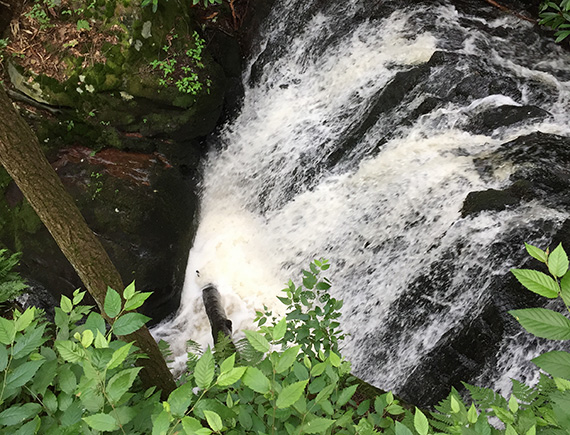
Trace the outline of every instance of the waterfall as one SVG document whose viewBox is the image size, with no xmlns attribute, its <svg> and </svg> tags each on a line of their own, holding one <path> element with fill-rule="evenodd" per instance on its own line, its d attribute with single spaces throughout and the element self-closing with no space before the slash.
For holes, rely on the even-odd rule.
<svg viewBox="0 0 570 435">
<path fill-rule="evenodd" d="M 490 309 L 510 268 L 519 266 L 525 258 L 523 240 L 545 247 L 569 216 L 568 209 L 542 198 L 524 196 L 510 207 L 467 214 L 461 211 L 468 193 L 507 189 L 524 163 L 509 155 L 509 143 L 533 134 L 564 138 L 570 136 L 568 105 L 570 93 L 570 56 L 524 21 L 486 6 L 477 6 L 477 15 L 471 15 L 469 2 L 395 2 L 285 0 L 278 2 L 266 22 L 244 75 L 245 94 L 240 112 L 211 139 L 211 150 L 205 164 L 200 223 L 189 261 L 181 308 L 174 319 L 153 329 L 154 336 L 168 340 L 177 356 L 175 366 L 183 366 L 185 342 L 190 339 L 206 344 L 212 338 L 201 300 L 200 287 L 212 282 L 223 295 L 225 308 L 236 330 L 251 328 L 255 311 L 265 305 L 282 314 L 277 296 L 289 278 L 299 282 L 300 271 L 314 258 L 326 257 L 332 264 L 329 275 L 333 296 L 344 300 L 342 328 L 349 334 L 342 353 L 352 361 L 355 374 L 384 389 L 406 390 L 427 366 L 444 374 L 444 389 L 456 381 L 438 359 L 454 346 L 454 331 L 464 331 L 477 319 L 494 318 Z M 513 339 L 505 310 L 513 307 L 501 307 L 504 326 L 484 362 L 470 356 L 460 372 L 468 382 L 483 381 L 502 387 L 506 376 L 531 377 L 530 351 L 520 356 L 516 350 L 522 339 Z M 442 395 L 424 384 L 426 396 L 411 397 L 429 404 Z"/>
</svg>

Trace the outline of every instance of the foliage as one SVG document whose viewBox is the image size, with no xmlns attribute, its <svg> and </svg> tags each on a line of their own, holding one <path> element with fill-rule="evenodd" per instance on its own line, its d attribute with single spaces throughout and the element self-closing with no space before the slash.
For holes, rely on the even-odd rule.
<svg viewBox="0 0 570 435">
<path fill-rule="evenodd" d="M 558 3 L 551 1 L 546 1 L 542 2 L 539 15 L 540 19 L 539 24 L 550 27 L 556 31 L 555 36 L 557 37 L 556 42 L 560 42 L 570 35 L 570 0 L 558 0 Z"/>
<path fill-rule="evenodd" d="M 9 255 L 7 249 L 0 249 L 0 304 L 4 303 L 15 298 L 23 293 L 28 286 L 26 285 L 21 277 L 14 269 L 19 262 L 20 254 L 15 254 Z"/>
<path fill-rule="evenodd" d="M 142 0 L 141 5 L 141 7 L 145 7 L 149 5 L 152 5 L 152 10 L 155 14 L 158 9 L 158 0 Z M 221 4 L 223 0 L 202 0 L 203 5 L 205 8 L 212 5 L 217 4 Z M 200 0 L 192 0 L 192 5 L 194 6 L 200 3 L 202 1 Z"/>
<path fill-rule="evenodd" d="M 160 85 L 166 87 L 170 85 L 175 85 L 179 92 L 193 95 L 197 94 L 204 88 L 198 74 L 199 70 L 204 68 L 202 61 L 202 54 L 205 46 L 205 42 L 195 30 L 192 35 L 193 39 L 193 47 L 189 48 L 185 51 L 185 55 L 180 56 L 176 53 L 169 54 L 171 45 L 163 45 L 162 50 L 167 53 L 167 57 L 163 60 L 155 59 L 150 64 L 153 69 L 157 69 L 162 72 L 162 76 L 159 80 Z M 208 78 L 205 82 L 208 94 L 211 82 Z M 179 36 L 170 34 L 169 43 Z"/>
<path fill-rule="evenodd" d="M 28 309 L 23 313 L 15 312 L 13 320 L 0 319 L 0 363 L 2 386 L 0 393 L 0 432 L 14 434 L 51 433 L 66 434 L 107 432 L 129 434 L 362 434 L 386 433 L 400 435 L 439 433 L 462 434 L 504 434 L 566 433 L 570 426 L 570 382 L 568 354 L 548 352 L 534 362 L 554 377 L 543 375 L 535 388 L 513 380 L 513 393 L 507 400 L 489 389 L 466 385 L 472 401 L 469 405 L 454 389 L 432 414 L 405 406 L 389 392 L 370 397 L 358 392 L 359 381 L 350 374 L 350 364 L 340 356 L 339 346 L 344 338 L 338 320 L 342 303 L 327 293 L 331 283 L 320 274 L 330 266 L 326 260 L 315 260 L 303 274 L 303 283 L 299 287 L 290 281 L 280 300 L 287 306 L 286 316 L 279 320 L 266 309 L 257 315 L 258 329 L 245 332 L 246 338 L 236 346 L 241 352 L 228 352 L 229 340 L 203 352 L 192 342 L 188 362 L 188 371 L 166 401 L 161 401 L 158 392 L 143 389 L 137 378 L 139 368 L 133 365 L 141 356 L 132 344 L 113 339 L 112 334 L 127 334 L 142 326 L 147 318 L 131 311 L 140 306 L 150 294 L 136 292 L 133 283 L 126 288 L 122 297 L 112 289 L 108 290 L 103 309 L 114 322 L 108 329 L 101 315 L 80 304 L 85 292 L 76 291 L 72 299 L 62 297 L 60 307 L 56 308 L 55 330 L 50 329 L 38 310 Z M 560 295 L 568 304 L 567 258 L 561 246 L 549 253 L 527 245 L 528 252 L 547 265 L 552 277 L 533 271 L 512 271 L 529 290 L 554 298 Z M 539 324 L 543 311 L 536 311 L 539 321 L 522 323 L 524 327 L 545 335 L 559 337 L 566 326 L 564 322 Z M 499 431 L 488 422 L 493 416 L 505 426 Z M 555 296 L 552 290 L 556 285 L 559 291 Z M 511 314 L 520 318 L 518 309 Z"/>
</svg>

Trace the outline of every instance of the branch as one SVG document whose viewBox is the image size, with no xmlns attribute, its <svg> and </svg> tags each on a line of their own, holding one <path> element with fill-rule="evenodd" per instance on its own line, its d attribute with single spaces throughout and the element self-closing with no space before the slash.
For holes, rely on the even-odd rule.
<svg viewBox="0 0 570 435">
<path fill-rule="evenodd" d="M 536 24 L 537 22 L 536 20 L 525 16 L 514 11 L 505 6 L 502 5 L 493 0 L 484 0 L 488 3 L 496 7 L 505 12 L 513 14 L 515 16 L 520 19 Z"/>
</svg>

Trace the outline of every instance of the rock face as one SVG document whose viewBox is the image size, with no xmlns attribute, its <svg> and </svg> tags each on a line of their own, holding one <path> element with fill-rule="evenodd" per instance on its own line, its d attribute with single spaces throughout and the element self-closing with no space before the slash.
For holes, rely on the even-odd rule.
<svg viewBox="0 0 570 435">
<path fill-rule="evenodd" d="M 35 129 L 48 157 L 91 228 L 99 237 L 126 284 L 136 279 L 138 290 L 155 292 L 142 311 L 156 322 L 177 311 L 189 252 L 194 237 L 198 210 L 199 165 L 204 154 L 202 139 L 216 127 L 222 111 L 228 83 L 233 86 L 241 74 L 239 47 L 234 39 L 214 29 L 199 35 L 194 18 L 196 10 L 184 3 L 161 1 L 157 10 L 141 6 L 141 1 L 100 2 L 82 12 L 82 17 L 58 4 L 49 10 L 50 22 L 45 28 L 24 13 L 16 13 L 8 51 L 26 53 L 23 57 L 11 56 L 5 66 L 11 94 Z M 47 288 L 56 300 L 83 285 L 34 212 L 5 172 L 0 167 L 0 245 L 22 253 L 22 272 L 37 287 Z M 229 100 L 237 101 L 239 90 L 231 93 Z M 21 6 L 19 0 L 10 0 L 7 4 Z M 78 18 L 86 19 L 82 29 L 78 24 Z M 35 50 L 23 50 L 28 44 L 34 44 Z M 7 28 L 3 18 L 0 25 Z"/>
<path fill-rule="evenodd" d="M 520 326 L 506 314 L 509 310 L 543 305 L 546 300 L 530 292 L 522 290 L 520 284 L 509 274 L 496 276 L 490 286 L 493 290 L 480 305 L 480 311 L 473 313 L 471 322 L 459 325 L 445 334 L 437 345 L 420 362 L 399 392 L 405 398 L 417 404 L 434 405 L 432 397 L 445 397 L 450 385 L 460 388 L 461 382 L 480 372 L 482 367 L 496 365 L 504 337 L 513 337 L 520 333 Z M 493 154 L 479 160 L 481 174 L 490 174 L 508 161 L 516 167 L 509 180 L 511 184 L 503 190 L 492 189 L 468 194 L 463 205 L 462 216 L 466 217 L 487 211 L 498 211 L 516 207 L 524 203 L 538 200 L 557 210 L 570 212 L 570 200 L 567 194 L 570 183 L 570 138 L 536 132 L 503 144 Z M 570 246 L 570 220 L 565 221 L 559 230 L 555 232 L 556 225 L 547 217 L 534 217 L 532 229 L 515 228 L 490 247 L 489 263 L 513 256 L 513 252 L 526 241 L 534 239 L 544 234 L 553 234 L 551 248 L 561 243 L 566 247 Z M 412 291 L 397 303 L 403 311 L 407 305 L 417 311 L 433 314 L 441 311 L 445 308 L 432 300 L 422 300 L 421 296 L 447 284 L 456 274 L 454 263 L 442 261 L 434 266 L 411 286 Z M 522 267 L 543 270 L 543 265 L 530 258 Z M 536 339 L 526 344 L 529 351 L 547 340 Z M 463 247 L 457 246 L 457 252 L 449 252 L 450 257 L 458 254 Z M 479 379 L 478 384 L 487 385 L 489 380 Z M 418 384 L 426 387 L 418 390 Z"/>
<path fill-rule="evenodd" d="M 184 277 L 188 253 L 193 239 L 198 206 L 196 190 L 198 157 L 193 153 L 178 155 L 175 162 L 166 158 L 163 153 L 139 153 L 108 149 L 97 153 L 86 147 L 76 146 L 59 150 L 52 163 L 68 191 L 76 201 L 90 228 L 97 234 L 126 283 L 136 280 L 138 289 L 156 292 L 142 310 L 156 322 L 176 310 Z M 47 287 L 54 294 L 62 293 L 68 295 L 82 284 L 70 265 L 15 185 L 4 176 L 3 191 L 0 214 L 1 225 L 0 240 L 10 249 L 23 252 L 22 273 Z"/>
</svg>

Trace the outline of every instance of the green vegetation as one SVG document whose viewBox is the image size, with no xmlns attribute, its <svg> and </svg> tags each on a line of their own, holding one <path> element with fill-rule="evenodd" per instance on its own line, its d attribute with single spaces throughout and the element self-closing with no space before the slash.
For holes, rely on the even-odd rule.
<svg viewBox="0 0 570 435">
<path fill-rule="evenodd" d="M 327 260 L 313 262 L 303 274 L 303 284 L 299 287 L 290 281 L 281 300 L 287 307 L 287 316 L 279 320 L 266 309 L 257 316 L 258 330 L 245 332 L 246 338 L 237 344 L 238 352 L 234 354 L 227 341 L 201 353 L 189 353 L 188 370 L 165 402 L 153 388 L 146 390 L 139 383 L 136 362 L 141 356 L 133 344 L 113 339 L 113 334 L 127 334 L 142 326 L 149 319 L 134 312 L 150 294 L 135 291 L 134 284 L 129 285 L 121 296 L 112 289 L 108 290 L 103 309 L 114 323 L 108 328 L 101 315 L 81 303 L 85 292 L 76 291 L 72 299 L 62 296 L 60 307 L 56 308 L 55 330 L 49 328 L 40 311 L 32 308 L 22 313 L 16 311 L 12 320 L 0 318 L 0 426 L 2 433 L 21 434 L 48 433 L 67 434 L 108 432 L 126 434 L 333 434 L 368 434 L 385 433 L 401 435 L 437 433 L 462 434 L 567 434 L 570 429 L 570 354 L 558 351 L 547 352 L 532 361 L 552 376 L 542 375 L 538 385 L 533 388 L 513 380 L 513 392 L 507 400 L 489 389 L 466 385 L 472 399 L 463 399 L 455 389 L 432 414 L 403 404 L 389 392 L 370 397 L 358 391 L 360 382 L 350 374 L 350 363 L 342 358 L 338 349 L 343 337 L 338 320 L 342 303 L 328 294 L 330 282 L 320 275 L 329 268 Z M 547 266 L 550 276 L 534 270 L 512 270 L 516 277 L 529 290 L 552 299 L 561 297 L 567 309 L 570 301 L 570 279 L 567 256 L 561 246 L 549 253 L 527 244 L 528 252 Z M 541 307 L 510 312 L 528 331 L 538 336 L 553 339 L 570 339 L 570 320 L 559 313 Z M 505 428 L 497 429 L 489 423 L 489 417 L 494 417 Z"/>
<path fill-rule="evenodd" d="M 174 84 L 181 93 L 196 95 L 203 89 L 203 85 L 198 75 L 197 71 L 204 68 L 202 61 L 202 53 L 205 46 L 205 42 L 195 30 L 192 35 L 193 41 L 193 46 L 185 51 L 185 56 L 180 56 L 176 53 L 169 53 L 171 45 L 165 45 L 161 48 L 168 56 L 162 60 L 155 59 L 150 64 L 153 69 L 157 69 L 161 71 L 163 76 L 159 80 L 159 84 L 164 87 Z M 208 89 L 208 94 L 211 82 L 208 78 L 205 83 Z M 168 40 L 177 39 L 178 35 L 175 34 Z"/>
<path fill-rule="evenodd" d="M 10 301 L 21 295 L 27 288 L 27 286 L 24 282 L 21 277 L 14 269 L 18 264 L 20 256 L 19 254 L 12 254 L 10 255 L 6 249 L 0 249 L 0 304 L 4 304 L 5 302 Z"/>
<path fill-rule="evenodd" d="M 539 16 L 540 16 L 539 24 L 550 27 L 555 30 L 556 42 L 560 42 L 570 35 L 570 0 L 558 0 L 558 3 L 551 1 L 544 1 L 541 5 Z"/>
</svg>

